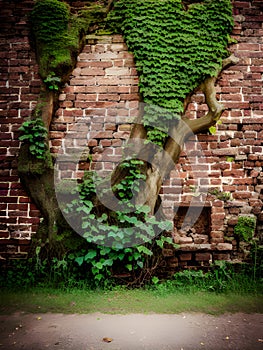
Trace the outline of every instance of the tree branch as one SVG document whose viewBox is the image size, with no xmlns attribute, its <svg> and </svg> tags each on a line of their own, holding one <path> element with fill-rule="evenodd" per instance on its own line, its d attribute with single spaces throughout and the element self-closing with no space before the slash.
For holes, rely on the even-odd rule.
<svg viewBox="0 0 263 350">
<path fill-rule="evenodd" d="M 237 57 L 233 54 L 231 55 L 222 61 L 222 67 L 221 71 L 231 65 L 234 65 L 238 63 L 239 62 L 239 58 Z M 218 75 L 221 73 L 220 71 Z"/>
<path fill-rule="evenodd" d="M 200 118 L 191 120 L 185 117 L 181 118 L 189 127 L 194 134 L 201 132 L 216 124 L 216 123 L 220 118 L 224 110 L 224 107 L 222 103 L 218 102 L 216 96 L 215 83 L 222 70 L 229 66 L 229 65 L 238 63 L 239 59 L 236 56 L 232 55 L 222 61 L 222 68 L 216 76 L 206 78 L 204 82 L 200 85 L 199 89 L 204 92 L 206 103 L 209 109 L 208 113 L 204 116 Z"/>
<path fill-rule="evenodd" d="M 156 159 L 155 163 L 157 167 L 162 178 L 167 177 L 172 169 L 173 169 L 179 158 L 182 150 L 183 145 L 190 132 L 189 126 L 182 120 L 178 120 L 169 131 L 169 135 L 170 135 L 167 139 L 162 152 L 158 156 L 158 160 Z"/>
</svg>

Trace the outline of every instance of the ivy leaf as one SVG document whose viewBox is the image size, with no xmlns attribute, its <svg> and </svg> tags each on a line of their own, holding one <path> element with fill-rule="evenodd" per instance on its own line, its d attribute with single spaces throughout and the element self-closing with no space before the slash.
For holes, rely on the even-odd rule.
<svg viewBox="0 0 263 350">
<path fill-rule="evenodd" d="M 214 76 L 222 64 L 222 59 L 228 56 L 227 46 L 233 26 L 232 5 L 230 0 L 209 0 L 192 4 L 186 11 L 180 0 L 164 1 L 158 0 L 154 1 L 150 0 L 139 1 L 135 0 L 120 0 L 114 4 L 114 9 L 110 13 L 106 24 L 111 28 L 119 28 L 124 35 L 129 49 L 134 55 L 139 76 L 139 88 L 145 103 L 151 106 L 163 107 L 168 113 L 163 113 L 156 110 L 154 114 L 145 112 L 143 119 L 146 124 L 155 125 L 156 129 L 163 130 L 169 120 L 178 118 L 184 109 L 183 100 L 208 76 Z M 149 133 L 148 138 L 153 142 L 162 146 L 165 140 L 164 134 L 160 140 L 157 133 Z"/>
<path fill-rule="evenodd" d="M 144 246 L 138 246 L 137 249 L 139 253 L 144 253 L 145 255 L 152 256 L 153 254 L 153 252 L 146 247 Z"/>
<path fill-rule="evenodd" d="M 209 131 L 211 135 L 215 135 L 217 130 L 216 126 L 211 126 L 209 129 Z"/>
<path fill-rule="evenodd" d="M 108 259 L 104 261 L 103 265 L 106 266 L 112 266 L 113 264 L 113 259 Z"/>
<path fill-rule="evenodd" d="M 129 270 L 127 271 L 132 271 L 133 267 L 131 264 L 128 264 L 124 266 Z"/>
<path fill-rule="evenodd" d="M 96 274 L 94 278 L 96 278 L 94 279 L 100 281 L 104 276 L 101 274 Z"/>
<path fill-rule="evenodd" d="M 137 261 L 137 265 L 141 268 L 143 268 L 143 262 L 141 261 Z"/>
<path fill-rule="evenodd" d="M 82 256 L 83 257 L 79 257 L 75 258 L 75 260 L 78 264 L 80 267 L 82 265 L 84 261 L 84 257 Z"/>
<path fill-rule="evenodd" d="M 86 261 L 94 259 L 94 257 L 98 256 L 97 255 L 97 252 L 94 250 L 89 251 L 85 256 L 84 259 Z"/>
</svg>

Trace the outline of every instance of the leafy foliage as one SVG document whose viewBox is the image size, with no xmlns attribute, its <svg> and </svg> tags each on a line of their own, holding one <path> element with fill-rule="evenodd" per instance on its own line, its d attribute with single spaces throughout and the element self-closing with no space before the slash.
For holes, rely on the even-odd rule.
<svg viewBox="0 0 263 350">
<path fill-rule="evenodd" d="M 145 125 L 153 125 L 166 132 L 170 122 L 180 115 L 184 111 L 184 99 L 195 90 L 206 77 L 215 75 L 222 65 L 222 59 L 229 55 L 226 49 L 233 24 L 231 0 L 206 0 L 201 3 L 191 5 L 186 12 L 180 0 L 139 0 L 120 0 L 115 3 L 113 11 L 108 18 L 108 25 L 113 31 L 123 33 L 128 46 L 135 56 L 136 64 L 140 79 L 139 85 L 145 101 L 148 105 L 145 111 L 144 120 Z M 154 135 L 149 135 L 151 140 L 154 140 Z"/>
<path fill-rule="evenodd" d="M 19 140 L 29 145 L 29 150 L 32 155 L 39 159 L 44 159 L 47 149 L 47 142 L 46 144 L 48 132 L 41 118 L 36 118 L 36 119 L 25 121 L 19 129 L 22 133 L 22 134 L 19 138 Z"/>
<path fill-rule="evenodd" d="M 69 65 L 71 64 L 71 59 L 69 46 L 66 42 L 68 31 L 68 27 L 70 16 L 70 8 L 66 3 L 56 0 L 43 0 L 45 1 L 38 0 L 35 5 L 30 15 L 30 17 L 32 32 L 36 41 L 38 57 L 40 64 L 39 71 L 43 78 L 46 79 L 50 71 L 54 71 L 57 67 L 58 64 Z"/>
<path fill-rule="evenodd" d="M 91 249 L 83 255 L 82 253 L 76 257 L 76 262 L 81 266 L 84 262 L 90 267 L 95 280 L 103 283 L 115 273 L 121 274 L 128 273 L 132 279 L 131 283 L 135 282 L 142 283 L 146 279 L 150 279 L 155 268 L 151 269 L 154 265 L 153 261 L 159 259 L 158 252 L 158 248 L 163 248 L 164 244 L 173 245 L 172 238 L 158 235 L 163 231 L 167 231 L 171 229 L 171 222 L 167 221 L 159 221 L 153 216 L 149 216 L 150 208 L 145 205 L 141 206 L 134 204 L 131 200 L 140 190 L 140 185 L 138 181 L 145 178 L 140 169 L 140 165 L 144 165 L 142 161 L 135 159 L 123 161 L 122 166 L 126 171 L 126 175 L 113 189 L 123 209 L 101 214 L 99 204 L 95 205 L 96 192 L 96 188 L 94 180 L 90 173 L 78 188 L 79 194 L 79 199 L 75 199 L 66 207 L 66 212 L 77 218 L 81 217 L 81 227 L 83 236 L 90 245 Z M 96 184 L 104 180 L 96 177 Z M 122 267 L 118 268 L 120 261 Z"/>
<path fill-rule="evenodd" d="M 212 188 L 211 190 L 210 188 L 208 192 L 212 195 L 216 196 L 216 198 L 225 202 L 232 200 L 232 197 L 230 192 L 227 192 L 221 191 L 217 188 Z"/>
<path fill-rule="evenodd" d="M 256 224 L 256 220 L 255 217 L 244 216 L 240 216 L 238 219 L 238 223 L 237 224 L 234 228 L 234 233 L 239 236 L 240 239 L 246 242 L 251 242 L 255 233 Z"/>
<path fill-rule="evenodd" d="M 61 79 L 55 76 L 54 77 L 54 72 L 53 74 L 49 74 L 45 80 L 44 79 L 44 84 L 45 82 L 49 90 L 53 90 L 58 91 L 59 89 L 59 85 L 61 81 Z"/>
<path fill-rule="evenodd" d="M 262 290 L 262 279 L 260 279 L 260 270 L 257 271 L 257 279 L 253 274 L 253 267 L 246 264 L 235 264 L 231 262 L 223 261 L 215 261 L 208 272 L 205 273 L 200 270 L 187 270 L 179 271 L 170 279 L 156 284 L 152 287 L 157 291 L 159 295 L 177 292 L 189 293 L 190 292 L 202 292 L 206 291 L 220 293 L 225 293 L 234 292 L 238 294 L 241 293 L 256 292 Z"/>
<path fill-rule="evenodd" d="M 236 225 L 234 228 L 234 232 L 239 243 L 239 247 L 244 254 L 244 258 L 251 262 L 252 260 L 254 269 L 253 274 L 255 280 L 258 269 L 262 274 L 263 264 L 263 251 L 262 238 L 256 236 L 256 218 L 252 216 L 240 216 Z"/>
</svg>

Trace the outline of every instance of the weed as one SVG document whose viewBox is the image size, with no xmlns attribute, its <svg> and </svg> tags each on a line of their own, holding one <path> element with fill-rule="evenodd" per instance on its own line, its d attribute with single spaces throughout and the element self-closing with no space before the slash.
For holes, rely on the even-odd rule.
<svg viewBox="0 0 263 350">
<path fill-rule="evenodd" d="M 251 242 L 254 236 L 256 225 L 256 221 L 255 217 L 245 216 L 241 216 L 238 218 L 238 222 L 234 229 L 234 233 L 242 240 L 246 242 Z"/>
<path fill-rule="evenodd" d="M 253 216 L 240 216 L 236 225 L 234 228 L 234 233 L 236 237 L 239 244 L 239 249 L 241 249 L 247 259 L 252 261 L 253 267 L 253 274 L 255 280 L 257 273 L 262 271 L 263 259 L 263 247 L 260 243 L 259 238 L 255 236 L 256 224 L 256 218 Z"/>
<path fill-rule="evenodd" d="M 209 192 L 210 194 L 215 196 L 220 200 L 224 201 L 224 202 L 228 201 L 232 199 L 231 194 L 232 193 L 228 192 L 221 191 L 217 189 L 210 189 Z"/>
</svg>

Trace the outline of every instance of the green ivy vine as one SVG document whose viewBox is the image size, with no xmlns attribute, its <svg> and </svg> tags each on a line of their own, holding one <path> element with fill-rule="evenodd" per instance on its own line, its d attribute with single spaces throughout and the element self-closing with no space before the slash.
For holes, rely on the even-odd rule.
<svg viewBox="0 0 263 350">
<path fill-rule="evenodd" d="M 227 48 L 233 26 L 232 8 L 230 0 L 206 0 L 191 5 L 185 10 L 181 0 L 120 0 L 115 2 L 113 11 L 109 14 L 107 22 L 109 27 L 116 33 L 123 33 L 129 49 L 133 52 L 136 62 L 137 69 L 140 77 L 139 86 L 147 107 L 145 108 L 144 121 L 145 125 L 151 125 L 166 132 L 171 122 L 180 116 L 184 110 L 184 99 L 195 90 L 206 77 L 213 76 L 220 69 L 223 59 L 229 56 Z M 157 133 L 150 127 L 148 137 L 154 141 Z"/>
<path fill-rule="evenodd" d="M 79 265 L 86 264 L 90 269 L 95 281 L 99 284 L 104 283 L 111 278 L 114 272 L 119 271 L 130 275 L 132 283 L 143 283 L 151 278 L 154 272 L 152 260 L 159 256 L 155 252 L 163 248 L 167 244 L 173 247 L 177 247 L 173 242 L 172 237 L 167 237 L 161 232 L 172 230 L 172 225 L 170 221 L 163 220 L 158 220 L 153 216 L 149 216 L 150 208 L 145 205 L 141 206 L 133 204 L 131 200 L 140 190 L 140 180 L 145 179 L 145 175 L 141 173 L 140 168 L 143 164 L 143 161 L 135 159 L 122 162 L 121 166 L 126 169 L 127 174 L 113 189 L 116 196 L 126 209 L 105 212 L 100 210 L 100 203 L 96 202 L 96 184 L 104 180 L 91 172 L 87 174 L 77 189 L 79 196 L 66 206 L 64 212 L 79 221 L 81 217 L 80 228 L 83 236 L 91 248 L 84 254 L 80 253 L 75 260 Z"/>
<path fill-rule="evenodd" d="M 22 133 L 19 139 L 21 141 L 29 146 L 29 152 L 35 157 L 39 159 L 45 159 L 46 153 L 48 148 L 47 147 L 47 141 L 48 131 L 43 122 L 41 118 L 35 118 L 37 119 L 29 120 L 25 121 L 19 129 Z"/>
</svg>

